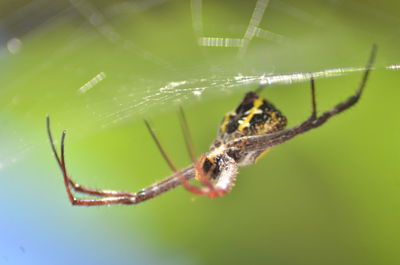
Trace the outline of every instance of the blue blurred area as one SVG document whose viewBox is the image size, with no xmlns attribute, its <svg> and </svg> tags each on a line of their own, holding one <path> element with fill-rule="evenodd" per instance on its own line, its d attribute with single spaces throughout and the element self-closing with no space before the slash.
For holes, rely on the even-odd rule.
<svg viewBox="0 0 400 265">
<path fill-rule="evenodd" d="M 51 172 L 43 172 L 42 159 L 39 161 L 33 157 L 29 159 L 24 159 L 24 167 L 15 167 L 2 171 L 2 187 L 20 187 L 16 189 L 3 190 L 0 196 L 2 212 L 0 222 L 1 231 L 0 250 L 1 264 L 120 264 L 124 263 L 137 264 L 195 264 L 192 259 L 176 246 L 165 246 L 161 249 L 152 243 L 152 239 L 146 237 L 142 227 L 143 223 L 132 222 L 129 230 L 135 237 L 130 237 L 117 227 L 118 218 L 123 218 L 123 214 L 114 215 L 115 211 L 110 208 L 105 208 L 105 212 L 98 208 L 73 208 L 67 203 L 64 189 L 50 190 L 63 182 L 53 181 L 56 174 L 48 174 Z M 125 207 L 119 209 L 131 211 Z M 62 196 L 54 196 L 55 192 Z"/>
<path fill-rule="evenodd" d="M 245 48 L 200 46 L 222 40 L 229 44 L 243 37 L 259 4 L 267 1 L 90 1 L 86 0 L 56 1 L 20 1 L 0 2 L 0 187 L 0 264 L 304 264 L 311 265 L 364 264 L 399 264 L 400 204 L 398 117 L 400 42 L 398 12 L 400 4 L 392 1 L 270 1 L 260 19 L 257 34 Z M 142 119 L 149 119 L 174 162 L 181 168 L 190 164 L 177 116 L 179 105 L 184 107 L 198 154 L 206 152 L 215 137 L 221 117 L 239 103 L 244 93 L 256 87 L 261 77 L 303 76 L 298 81 L 273 83 L 262 93 L 288 117 L 290 127 L 308 118 L 310 107 L 309 83 L 302 73 L 317 72 L 335 68 L 340 74 L 316 78 L 318 109 L 322 112 L 351 95 L 359 83 L 372 43 L 379 45 L 378 58 L 361 101 L 353 108 L 334 118 L 322 127 L 275 148 L 254 166 L 241 168 L 235 187 L 227 196 L 213 200 L 193 195 L 180 188 L 137 206 L 73 207 L 68 201 L 61 173 L 51 152 L 45 129 L 45 115 L 50 114 L 57 145 L 62 130 L 67 129 L 66 156 L 69 171 L 74 181 L 91 187 L 135 192 L 171 174 L 143 124 Z"/>
</svg>

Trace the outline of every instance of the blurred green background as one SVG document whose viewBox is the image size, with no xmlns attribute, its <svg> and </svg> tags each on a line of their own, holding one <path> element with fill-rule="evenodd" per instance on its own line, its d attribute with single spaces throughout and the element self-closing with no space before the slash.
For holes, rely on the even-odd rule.
<svg viewBox="0 0 400 265">
<path fill-rule="evenodd" d="M 13 1 L 0 2 L 0 264 L 308 264 L 400 264 L 400 173 L 399 108 L 400 58 L 400 3 L 396 1 L 321 1 L 313 0 L 229 1 L 170 1 L 166 0 L 108 1 L 79 0 L 61 1 Z M 259 77 L 319 71 L 342 67 L 361 71 L 346 72 L 335 77 L 324 76 L 316 79 L 319 109 L 323 111 L 349 96 L 356 88 L 373 43 L 379 44 L 378 58 L 362 99 L 358 105 L 330 121 L 324 126 L 277 147 L 256 165 L 240 169 L 236 186 L 229 195 L 213 200 L 193 195 L 180 188 L 137 206 L 74 207 L 68 202 L 61 174 L 52 155 L 45 130 L 45 114 L 51 115 L 56 141 L 64 128 L 68 130 L 66 152 L 70 174 L 78 183 L 99 188 L 135 191 L 171 174 L 146 130 L 142 119 L 149 119 L 176 164 L 183 167 L 189 164 L 177 116 L 179 105 L 185 109 L 198 154 L 207 151 L 214 138 L 222 116 L 240 102 L 244 93 L 257 87 Z M 303 77 L 300 81 L 280 80 L 269 87 L 262 93 L 287 115 L 291 127 L 309 116 L 310 104 L 308 81 Z M 268 4 L 263 14 L 255 17 L 264 33 L 251 39 L 245 48 L 203 46 L 200 37 L 243 38 L 253 15 L 261 10 L 262 4 Z"/>
</svg>

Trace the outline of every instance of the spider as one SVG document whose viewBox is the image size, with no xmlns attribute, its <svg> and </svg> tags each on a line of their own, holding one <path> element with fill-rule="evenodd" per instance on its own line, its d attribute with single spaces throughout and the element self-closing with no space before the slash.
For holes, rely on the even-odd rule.
<svg viewBox="0 0 400 265">
<path fill-rule="evenodd" d="M 287 122 L 286 117 L 270 102 L 259 96 L 262 86 L 254 92 L 248 92 L 237 108 L 225 115 L 220 125 L 217 138 L 211 146 L 210 150 L 196 159 L 187 122 L 182 107 L 179 113 L 181 124 L 186 145 L 193 163 L 187 167 L 179 171 L 172 162 L 163 148 L 154 131 L 145 119 L 145 123 L 150 134 L 162 155 L 174 174 L 135 193 L 119 191 L 95 189 L 77 184 L 70 177 L 67 171 L 65 160 L 65 143 L 66 131 L 62 131 L 60 153 L 56 149 L 50 127 L 50 119 L 48 115 L 46 121 L 48 135 L 53 154 L 62 172 L 65 186 L 69 200 L 74 205 L 92 206 L 99 205 L 126 204 L 136 204 L 160 195 L 181 185 L 190 192 L 214 198 L 224 195 L 232 189 L 240 166 L 244 166 L 253 164 L 272 147 L 283 143 L 298 135 L 320 126 L 329 119 L 356 104 L 360 98 L 366 84 L 369 73 L 375 58 L 377 47 L 374 45 L 358 88 L 352 96 L 320 115 L 317 114 L 314 78 L 310 79 L 312 109 L 310 117 L 300 124 L 289 129 L 285 129 Z M 94 198 L 76 198 L 72 191 L 94 196 Z M 194 185 L 189 182 L 193 179 L 199 181 L 200 185 Z"/>
</svg>

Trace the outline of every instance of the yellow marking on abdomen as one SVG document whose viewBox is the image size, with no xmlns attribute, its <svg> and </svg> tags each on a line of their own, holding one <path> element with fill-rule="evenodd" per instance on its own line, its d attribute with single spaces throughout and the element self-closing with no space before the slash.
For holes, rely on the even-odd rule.
<svg viewBox="0 0 400 265">
<path fill-rule="evenodd" d="M 225 133 L 226 129 L 226 127 L 230 118 L 231 114 L 235 113 L 233 112 L 235 111 L 231 111 L 229 112 L 228 112 L 225 116 L 223 121 L 220 127 L 221 132 L 224 133 Z"/>
<path fill-rule="evenodd" d="M 249 123 L 253 117 L 256 113 L 257 110 L 259 110 L 258 108 L 263 104 L 263 100 L 262 98 L 258 98 L 254 101 L 253 106 L 249 111 L 250 113 L 247 115 L 245 120 L 239 125 L 238 130 L 242 132 L 244 128 L 248 126 Z"/>
</svg>

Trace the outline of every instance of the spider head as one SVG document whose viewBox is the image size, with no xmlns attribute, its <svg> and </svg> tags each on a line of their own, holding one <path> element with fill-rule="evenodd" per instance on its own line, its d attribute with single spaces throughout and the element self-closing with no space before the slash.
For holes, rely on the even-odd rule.
<svg viewBox="0 0 400 265">
<path fill-rule="evenodd" d="M 207 179 L 211 179 L 214 180 L 217 178 L 221 171 L 222 161 L 222 157 L 225 156 L 224 149 L 224 147 L 220 146 L 222 147 L 216 148 L 207 154 L 206 155 L 202 155 L 198 161 L 197 162 L 196 179 L 199 180 L 201 179 L 201 175 L 206 176 Z"/>
<path fill-rule="evenodd" d="M 219 175 L 220 171 L 220 167 L 219 162 L 220 158 L 218 157 L 214 157 L 208 158 L 210 157 L 205 156 L 203 162 L 202 160 L 202 164 L 201 168 L 205 175 L 210 179 L 214 179 Z M 199 176 L 196 177 L 199 178 Z"/>
<path fill-rule="evenodd" d="M 219 129 L 219 133 L 217 141 L 224 143 L 226 143 L 237 138 L 244 136 L 268 134 L 284 129 L 287 123 L 286 117 L 271 103 L 260 97 L 254 92 L 247 93 L 242 101 L 236 109 L 227 113 L 224 117 Z"/>
<path fill-rule="evenodd" d="M 211 189 L 209 196 L 213 198 L 221 195 L 226 193 L 231 189 L 236 178 L 237 174 L 238 165 L 233 158 L 228 155 L 224 146 L 222 146 L 213 150 L 206 154 L 202 155 L 199 159 L 195 164 L 195 175 L 196 179 L 204 184 L 206 188 Z"/>
</svg>

